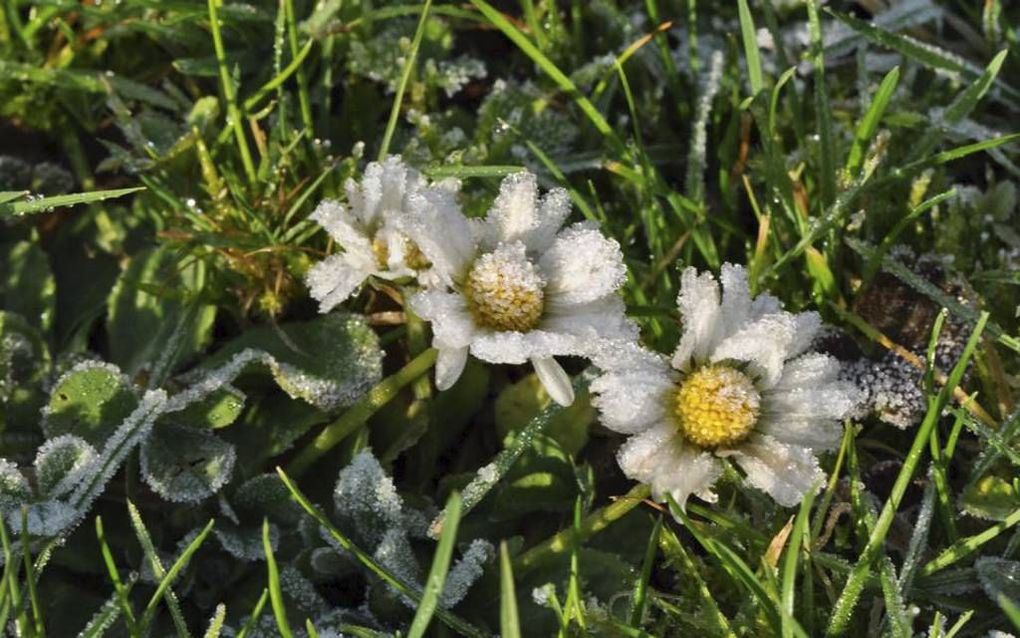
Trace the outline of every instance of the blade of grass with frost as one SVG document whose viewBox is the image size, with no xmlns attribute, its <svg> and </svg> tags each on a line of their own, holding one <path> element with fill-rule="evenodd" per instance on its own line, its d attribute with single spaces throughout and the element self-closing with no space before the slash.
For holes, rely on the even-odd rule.
<svg viewBox="0 0 1020 638">
<path fill-rule="evenodd" d="M 899 220 L 880 242 L 876 250 L 872 252 L 866 263 L 863 274 L 864 282 L 870 282 L 874 275 L 882 265 L 883 258 L 894 245 L 899 236 L 917 219 L 925 213 L 933 209 L 941 203 L 955 196 L 958 192 L 954 187 L 926 200 L 911 210 Z"/>
<path fill-rule="evenodd" d="M 900 66 L 895 66 L 884 77 L 871 102 L 867 111 L 856 128 L 853 141 L 845 166 L 846 173 L 854 178 L 858 175 L 863 164 L 867 150 L 873 139 L 879 124 L 897 87 L 900 75 Z"/>
<path fill-rule="evenodd" d="M 989 316 L 987 312 L 982 312 L 960 357 L 949 376 L 947 382 L 934 397 L 928 396 L 928 409 L 888 497 L 870 534 L 868 541 L 835 604 L 826 633 L 829 636 L 840 636 L 846 633 L 854 609 L 863 590 L 866 579 L 872 567 L 884 550 L 884 542 L 903 497 L 919 463 L 931 432 L 952 395 L 952 389 L 958 385 L 976 348 Z"/>
<path fill-rule="evenodd" d="M 133 635 L 138 633 L 137 623 L 133 609 L 125 587 L 121 579 L 111 551 L 107 543 L 101 517 L 97 515 L 95 524 L 97 539 L 99 543 L 102 556 L 112 583 L 130 634 Z"/>
<path fill-rule="evenodd" d="M 492 461 L 478 470 L 475 476 L 463 490 L 463 514 L 470 512 L 503 477 L 531 445 L 534 438 L 545 431 L 554 417 L 562 412 L 565 408 L 554 402 L 552 402 L 535 416 L 515 435 L 512 443 L 496 455 Z M 429 535 L 433 538 L 438 538 L 443 531 L 445 512 L 436 516 L 429 528 Z M 582 375 L 578 375 L 572 384 L 575 395 L 579 395 L 586 390 L 587 384 Z"/>
<path fill-rule="evenodd" d="M 694 525 L 686 513 L 672 497 L 667 496 L 670 511 L 683 525 L 706 551 L 718 560 L 723 569 L 733 581 L 740 585 L 752 596 L 756 599 L 774 633 L 778 634 L 782 633 L 784 611 L 778 601 L 774 599 L 747 564 L 730 548 L 702 532 L 697 525 Z M 806 638 L 806 636 L 796 623 L 790 619 L 795 635 L 799 638 Z"/>
<path fill-rule="evenodd" d="M 900 595 L 904 597 L 909 595 L 913 586 L 918 567 L 924 552 L 928 551 L 931 525 L 935 508 L 936 496 L 935 484 L 931 481 L 925 488 L 920 507 L 917 514 L 906 554 L 903 560 L 899 580 Z"/>
<path fill-rule="evenodd" d="M 166 572 L 159 558 L 147 529 L 137 508 L 131 500 L 127 500 L 130 521 L 155 578 L 162 580 L 166 576 Z M 188 630 L 176 596 L 171 588 L 167 588 L 162 593 L 179 637 L 180 636 L 188 636 Z M 146 630 L 143 616 L 141 630 Z"/>
<path fill-rule="evenodd" d="M 701 602 L 708 610 L 707 616 L 716 624 L 716 635 L 735 638 L 736 634 L 732 628 L 727 617 L 723 614 L 694 561 L 675 534 L 669 527 L 663 527 L 660 536 L 660 547 L 665 555 L 679 562 L 684 571 L 682 574 L 694 581 Z M 655 598 L 656 604 L 662 604 L 659 599 Z"/>
<path fill-rule="evenodd" d="M 216 608 L 213 616 L 210 620 L 209 626 L 203 636 L 203 638 L 219 638 L 224 625 L 226 612 L 226 607 L 223 603 L 219 603 Z"/>
<path fill-rule="evenodd" d="M 516 598 L 516 590 L 514 580 L 513 569 L 506 542 L 502 541 L 500 545 L 500 634 L 502 638 L 521 638 L 520 622 Z"/>
<path fill-rule="evenodd" d="M 1010 599 L 1004 594 L 999 594 L 996 601 L 1012 624 L 1013 624 L 1014 628 L 1020 630 L 1020 605 Z"/>
<path fill-rule="evenodd" d="M 526 55 L 537 65 L 563 90 L 575 101 L 600 134 L 613 144 L 618 150 L 624 146 L 613 129 L 589 99 L 583 95 L 574 83 L 513 24 L 500 12 L 483 0 L 471 0 L 472 4 L 484 15 L 486 19 L 502 32 Z"/>
<path fill-rule="evenodd" d="M 99 638 L 104 635 L 109 628 L 114 624 L 120 613 L 120 609 L 116 593 L 107 599 L 78 634 L 78 638 Z"/>
<path fill-rule="evenodd" d="M 309 515 L 346 551 L 353 555 L 355 559 L 376 576 L 399 593 L 416 603 L 420 601 L 421 596 L 417 590 L 374 560 L 374 558 L 359 547 L 349 538 L 334 526 L 324 514 L 308 500 L 282 468 L 277 467 L 277 472 L 294 501 Z M 448 626 L 464 635 L 474 638 L 482 638 L 485 634 L 468 622 L 440 607 L 435 610 L 435 614 Z"/>
<path fill-rule="evenodd" d="M 981 76 L 981 69 L 969 63 L 965 59 L 931 44 L 919 41 L 913 38 L 895 33 L 848 15 L 826 8 L 828 13 L 858 33 L 881 46 L 892 49 L 917 62 L 934 70 L 947 71 L 961 75 L 968 79 Z M 1020 90 L 1000 80 L 994 84 L 1014 100 L 1020 99 Z"/>
<path fill-rule="evenodd" d="M 36 213 L 50 212 L 56 208 L 73 206 L 78 204 L 95 202 L 107 199 L 118 198 L 128 194 L 144 190 L 144 186 L 130 188 L 98 191 L 38 198 L 20 202 L 15 200 L 21 193 L 4 192 L 6 201 L 0 201 L 0 217 L 7 216 L 17 216 Z"/>
<path fill-rule="evenodd" d="M 649 538 L 640 573 L 635 583 L 632 595 L 629 621 L 631 625 L 640 626 L 643 621 L 647 604 L 647 598 L 649 583 L 657 552 L 662 526 L 662 518 L 660 514 L 656 520 Z"/>
<path fill-rule="evenodd" d="M 288 619 L 280 581 L 279 572 L 273 551 L 270 536 L 268 519 L 264 517 L 262 529 L 262 538 L 267 566 L 268 589 L 272 608 L 278 629 L 283 638 L 294 638 Z"/>
<path fill-rule="evenodd" d="M 809 536 L 809 527 L 810 513 L 816 493 L 814 489 L 809 489 L 803 498 L 788 541 L 782 567 L 781 594 L 781 603 L 785 612 L 782 618 L 782 638 L 792 638 L 795 630 L 791 622 L 794 617 L 795 609 L 794 605 L 798 567 L 798 560 L 806 540 Z"/>
<path fill-rule="evenodd" d="M 975 552 L 983 546 L 1020 522 L 1020 509 L 1018 509 L 996 524 L 977 534 L 961 539 L 943 551 L 933 559 L 924 565 L 920 572 L 920 576 L 928 576 L 952 565 Z"/>
<path fill-rule="evenodd" d="M 832 203 L 836 192 L 836 175 L 835 138 L 833 130 L 832 113 L 825 73 L 824 46 L 821 25 L 819 17 L 817 0 L 806 0 L 812 52 L 810 56 L 814 69 L 814 95 L 820 147 L 820 158 L 818 179 L 821 186 L 821 203 L 823 207 Z"/>
<path fill-rule="evenodd" d="M 28 507 L 23 504 L 21 508 L 22 530 L 21 535 L 22 557 L 25 568 L 25 576 L 26 588 L 30 604 L 29 608 L 31 612 L 32 627 L 31 634 L 37 636 L 45 636 L 45 627 L 38 596 L 36 575 L 31 552 L 31 545 L 28 527 Z"/>
<path fill-rule="evenodd" d="M 171 567 L 161 579 L 142 616 L 140 624 L 143 631 L 147 630 L 154 617 L 160 601 L 168 591 L 181 572 L 188 564 L 193 555 L 197 552 L 215 525 L 215 519 L 211 519 L 199 533 L 187 546 Z M 186 628 L 183 633 L 187 635 Z"/>
<path fill-rule="evenodd" d="M 226 104 L 228 123 L 233 132 L 243 166 L 250 186 L 255 186 L 257 174 L 252 159 L 243 125 L 243 118 L 237 103 L 236 87 L 228 66 L 220 28 L 220 22 L 218 10 L 224 0 L 207 0 L 209 17 L 210 30 L 212 35 L 215 55 L 218 65 L 221 87 Z"/>
<path fill-rule="evenodd" d="M 398 371 L 380 382 L 347 409 L 345 413 L 331 423 L 288 463 L 287 472 L 296 476 L 300 476 L 325 453 L 337 445 L 349 435 L 363 426 L 372 415 L 392 400 L 400 390 L 426 373 L 434 365 L 438 352 L 430 348 L 419 355 Z"/>
<path fill-rule="evenodd" d="M 764 89 L 764 80 L 757 42 L 757 32 L 751 12 L 748 6 L 747 0 L 738 0 L 738 12 L 746 64 L 748 72 L 752 95 L 756 95 Z"/>
<path fill-rule="evenodd" d="M 264 608 L 269 599 L 269 588 L 264 588 L 252 612 L 242 628 L 238 633 L 236 638 L 246 638 L 247 635 L 254 630 L 260 618 Z"/>
<path fill-rule="evenodd" d="M 407 634 L 407 638 L 422 638 L 439 603 L 455 545 L 457 531 L 461 515 L 461 498 L 458 492 L 453 491 L 448 499 L 443 514 L 444 526 L 425 584 L 424 590 L 413 620 Z"/>
<path fill-rule="evenodd" d="M 409 50 L 406 55 L 406 60 L 396 90 L 389 118 L 380 147 L 377 160 L 381 162 L 387 158 L 390 144 L 398 121 L 404 93 L 415 65 L 417 56 L 425 30 L 432 0 L 427 0 L 422 7 L 418 24 Z"/>
</svg>

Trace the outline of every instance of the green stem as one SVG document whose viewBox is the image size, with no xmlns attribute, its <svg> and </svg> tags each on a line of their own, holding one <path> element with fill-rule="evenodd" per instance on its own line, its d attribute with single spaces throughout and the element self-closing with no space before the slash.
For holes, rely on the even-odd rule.
<svg viewBox="0 0 1020 638">
<path fill-rule="evenodd" d="M 514 568 L 519 573 L 527 571 L 551 557 L 566 552 L 601 531 L 636 507 L 650 495 L 650 488 L 644 484 L 638 484 L 622 497 L 586 517 L 575 530 L 574 526 L 563 530 L 517 557 Z"/>
<path fill-rule="evenodd" d="M 328 451 L 337 445 L 345 438 L 365 424 L 368 419 L 397 395 L 400 390 L 423 375 L 434 365 L 438 353 L 435 349 L 429 348 L 413 359 L 401 369 L 375 386 L 337 419 L 329 425 L 288 464 L 286 471 L 288 475 L 299 476 Z"/>
<path fill-rule="evenodd" d="M 233 83 L 227 64 L 225 50 L 223 44 L 218 13 L 218 9 L 223 0 L 208 0 L 208 5 L 210 25 L 224 98 L 227 106 L 228 122 L 234 133 L 246 175 L 251 185 L 256 184 L 257 176 L 243 128 L 241 113 L 237 105 L 236 88 Z"/>
<path fill-rule="evenodd" d="M 298 86 L 299 102 L 303 125 L 310 135 L 313 133 L 314 129 L 306 76 L 303 65 L 298 64 L 296 71 L 296 79 Z M 289 44 L 292 58 L 297 59 L 301 53 L 298 43 L 298 36 L 297 27 L 293 4 L 293 0 L 286 0 L 285 6 Z"/>
<path fill-rule="evenodd" d="M 379 151 L 378 160 L 383 161 L 389 152 L 389 148 L 397 123 L 404 94 L 416 61 L 417 55 L 424 33 L 427 19 L 431 5 L 431 0 L 426 0 L 423 7 L 419 21 L 402 73 L 396 92 L 388 122 Z"/>
</svg>

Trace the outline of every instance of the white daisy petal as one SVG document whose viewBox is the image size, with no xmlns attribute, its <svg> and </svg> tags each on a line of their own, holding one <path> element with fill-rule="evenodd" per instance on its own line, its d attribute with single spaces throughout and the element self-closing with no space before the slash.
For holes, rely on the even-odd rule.
<svg viewBox="0 0 1020 638">
<path fill-rule="evenodd" d="M 560 232 L 542 257 L 538 264 L 547 279 L 546 294 L 563 304 L 587 303 L 615 292 L 626 280 L 626 268 L 623 262 L 623 256 L 618 243 L 606 237 L 596 229 L 575 225 Z"/>
<path fill-rule="evenodd" d="M 499 193 L 484 222 L 483 236 L 487 247 L 492 248 L 502 242 L 522 241 L 532 254 L 540 254 L 545 251 L 570 212 L 569 199 L 563 189 L 553 189 L 539 201 L 536 175 L 529 172 L 520 172 L 508 176 L 502 181 Z"/>
<path fill-rule="evenodd" d="M 758 431 L 774 438 L 781 443 L 805 447 L 817 452 L 834 449 L 838 445 L 842 435 L 841 421 L 814 417 L 779 414 L 763 414 L 760 419 L 758 426 Z"/>
<path fill-rule="evenodd" d="M 609 296 L 582 304 L 561 305 L 555 297 L 548 300 L 546 306 L 546 313 L 538 327 L 543 330 L 565 333 L 587 338 L 591 350 L 603 339 L 619 340 L 637 339 L 638 329 L 635 323 L 625 316 L 624 311 L 625 306 L 623 300 L 615 294 Z"/>
<path fill-rule="evenodd" d="M 561 406 L 569 406 L 573 403 L 575 396 L 570 377 L 553 357 L 537 357 L 531 359 L 536 375 L 551 398 Z"/>
<path fill-rule="evenodd" d="M 715 347 L 710 356 L 711 361 L 718 362 L 730 360 L 748 363 L 751 373 L 759 378 L 761 387 L 767 389 L 773 386 L 779 379 L 782 373 L 784 361 L 795 338 L 797 323 L 792 314 L 782 312 L 764 316 L 724 339 Z"/>
<path fill-rule="evenodd" d="M 415 195 L 414 201 L 421 203 L 413 207 L 413 212 L 400 220 L 402 232 L 412 240 L 432 266 L 429 276 L 435 278 L 437 284 L 448 286 L 463 275 L 476 253 L 475 233 L 470 222 L 461 212 L 457 204 L 452 186 L 444 184 Z"/>
<path fill-rule="evenodd" d="M 809 353 L 786 362 L 781 378 L 773 387 L 773 391 L 790 390 L 835 381 L 839 376 L 840 364 L 838 360 L 831 356 L 819 353 Z"/>
<path fill-rule="evenodd" d="M 804 447 L 782 443 L 770 436 L 764 435 L 756 435 L 733 450 L 717 453 L 721 456 L 732 456 L 745 473 L 747 483 L 769 494 L 776 502 L 785 507 L 792 507 L 798 504 L 809 490 L 818 489 L 826 476 L 819 466 L 817 459 L 810 449 Z"/>
<path fill-rule="evenodd" d="M 741 328 L 748 320 L 752 302 L 750 295 L 747 271 L 742 267 L 726 263 L 721 267 L 720 278 L 722 286 L 722 297 L 719 314 L 722 324 L 720 338 L 731 335 Z"/>
<path fill-rule="evenodd" d="M 540 330 L 533 330 L 528 332 L 481 332 L 476 335 L 471 344 L 471 353 L 478 358 L 491 363 L 522 364 L 530 359 L 557 356 L 567 356 L 585 352 L 586 348 L 576 336 Z"/>
<path fill-rule="evenodd" d="M 338 244 L 347 250 L 361 250 L 371 253 L 371 242 L 367 237 L 364 230 L 360 226 L 349 214 L 346 208 L 338 202 L 331 200 L 323 200 L 316 208 L 308 218 L 317 222 Z"/>
<path fill-rule="evenodd" d="M 628 439 L 617 454 L 618 464 L 628 477 L 649 485 L 656 500 L 664 500 L 666 494 L 671 495 L 682 508 L 692 493 L 707 501 L 714 502 L 715 496 L 711 488 L 722 472 L 721 464 L 709 454 L 685 443 L 670 422 L 661 422 L 646 430 Z"/>
<path fill-rule="evenodd" d="M 465 301 L 460 295 L 439 290 L 425 290 L 414 295 L 410 300 L 411 309 L 420 317 L 432 323 L 434 337 L 437 347 L 462 348 L 469 345 L 477 332 Z"/>
<path fill-rule="evenodd" d="M 602 342 L 593 359 L 596 366 L 608 371 L 593 380 L 590 387 L 593 394 L 592 403 L 599 410 L 602 424 L 609 429 L 626 434 L 633 434 L 644 430 L 655 423 L 667 420 L 666 405 L 668 394 L 675 390 L 674 373 L 663 356 L 643 348 L 634 342 L 625 341 L 621 342 Z"/>
<path fill-rule="evenodd" d="M 306 284 L 310 291 L 311 296 L 319 302 L 319 313 L 325 313 L 344 301 L 367 279 L 371 272 L 349 262 L 349 253 L 340 253 L 327 258 L 311 267 L 306 277 Z"/>
<path fill-rule="evenodd" d="M 466 365 L 468 354 L 468 347 L 462 347 L 458 348 L 439 348 L 436 364 L 436 383 L 437 389 L 441 391 L 446 390 L 452 387 L 460 377 Z"/>
<path fill-rule="evenodd" d="M 718 285 L 710 273 L 698 274 L 694 267 L 687 267 L 681 275 L 681 288 L 677 301 L 678 307 L 683 320 L 683 335 L 673 356 L 673 367 L 679 370 L 688 369 L 692 358 L 697 361 L 704 360 L 715 345 L 719 319 L 720 294 Z"/>
</svg>

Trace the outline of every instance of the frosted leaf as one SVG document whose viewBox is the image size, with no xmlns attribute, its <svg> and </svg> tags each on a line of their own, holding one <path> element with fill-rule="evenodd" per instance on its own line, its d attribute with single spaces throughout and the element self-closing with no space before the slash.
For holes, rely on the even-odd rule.
<svg viewBox="0 0 1020 638">
<path fill-rule="evenodd" d="M 444 608 L 451 608 L 460 602 L 466 595 L 471 586 L 481 577 L 484 571 L 484 564 L 492 559 L 495 555 L 495 549 L 491 543 L 481 539 L 477 539 L 472 542 L 459 561 L 452 566 L 448 573 L 440 600 L 440 605 Z"/>
<path fill-rule="evenodd" d="M 48 404 L 43 409 L 41 426 L 47 437 L 51 438 L 66 434 L 78 435 L 93 445 L 101 444 L 138 405 L 138 400 L 128 378 L 114 365 L 97 361 L 84 361 L 75 365 L 58 379 L 51 392 Z"/>
<path fill-rule="evenodd" d="M 32 498 L 32 492 L 27 480 L 19 470 L 16 464 L 4 458 L 0 458 L 0 513 L 4 513 L 18 510 L 21 504 Z"/>
<path fill-rule="evenodd" d="M 400 580 L 419 592 L 422 590 L 419 584 L 422 579 L 421 569 L 418 564 L 406 533 L 397 528 L 390 528 L 384 535 L 373 554 L 374 560 Z M 407 605 L 413 609 L 416 605 L 415 601 L 391 589 Z"/>
<path fill-rule="evenodd" d="M 370 451 L 366 449 L 359 453 L 340 473 L 334 491 L 334 501 L 337 517 L 346 523 L 345 528 L 354 530 L 357 541 L 370 549 L 377 547 L 388 530 L 397 527 L 403 528 L 403 503 L 392 480 L 385 472 Z"/>
<path fill-rule="evenodd" d="M 294 567 L 289 565 L 282 568 L 280 572 L 280 584 L 283 591 L 297 606 L 304 614 L 313 615 L 324 612 L 328 607 L 327 603 L 316 590 L 313 584 Z"/>
<path fill-rule="evenodd" d="M 29 535 L 37 537 L 56 537 L 77 522 L 79 513 L 75 508 L 62 501 L 56 500 L 49 500 L 29 505 L 27 515 L 27 530 Z M 7 517 L 8 526 L 19 534 L 23 531 L 22 511 L 16 510 L 10 512 Z"/>
<path fill-rule="evenodd" d="M 152 490 L 169 501 L 181 503 L 196 503 L 214 494 L 230 480 L 236 458 L 236 451 L 232 445 L 205 431 L 181 426 L 166 424 L 156 429 L 143 445 L 141 453 L 141 474 Z"/>
<path fill-rule="evenodd" d="M 160 389 L 146 392 L 138 406 L 123 422 L 107 440 L 101 452 L 97 471 L 83 480 L 69 497 L 68 502 L 84 515 L 92 501 L 98 497 L 105 485 L 117 471 L 124 460 L 149 433 L 156 419 L 163 411 L 167 402 L 166 393 Z"/>
<path fill-rule="evenodd" d="M 98 467 L 99 455 L 95 448 L 82 438 L 72 435 L 66 434 L 48 440 L 38 449 L 34 465 L 38 487 L 42 495 L 52 498 L 60 498 L 70 493 L 81 481 L 86 476 L 94 473 Z"/>
<path fill-rule="evenodd" d="M 277 327 L 267 326 L 248 331 L 214 354 L 203 366 L 207 373 L 194 387 L 174 398 L 174 402 L 185 405 L 232 380 L 248 365 L 256 362 L 267 366 L 280 387 L 292 397 L 302 399 L 322 410 L 333 410 L 351 403 L 381 379 L 382 352 L 375 333 L 360 316 L 342 313 L 331 313 L 307 322 L 298 322 Z"/>
<path fill-rule="evenodd" d="M 986 594 L 995 602 L 1000 595 L 1014 601 L 1020 600 L 1020 562 L 989 556 L 985 556 L 975 560 L 975 566 L 980 583 Z"/>
<path fill-rule="evenodd" d="M 263 535 L 261 526 L 252 526 L 244 527 L 218 521 L 213 533 L 225 551 L 240 560 L 249 562 L 264 561 L 266 556 L 263 544 Z M 271 523 L 269 527 L 269 534 L 270 544 L 275 553 L 279 546 L 280 534 L 279 527 Z"/>
<path fill-rule="evenodd" d="M 457 93 L 473 79 L 482 79 L 486 77 L 486 68 L 484 62 L 478 59 L 463 55 L 454 59 L 440 61 L 437 66 L 438 84 L 446 93 L 447 97 L 451 97 Z"/>
<path fill-rule="evenodd" d="M 346 552 L 342 553 L 338 552 L 335 547 L 321 547 L 312 550 L 309 558 L 309 562 L 313 570 L 319 574 L 330 576 L 343 576 L 349 574 L 357 566 Z"/>
<path fill-rule="evenodd" d="M 20 315 L 10 312 L 0 311 L 0 400 L 7 400 L 17 387 L 34 381 L 42 377 L 50 360 L 48 349 L 38 330 L 33 327 Z"/>
<path fill-rule="evenodd" d="M 249 513 L 260 520 L 262 516 L 276 517 L 284 520 L 293 521 L 298 519 L 301 509 L 292 499 L 288 490 L 278 475 L 274 473 L 268 473 L 250 478 L 237 488 L 232 498 L 232 502 L 242 516 Z"/>
</svg>

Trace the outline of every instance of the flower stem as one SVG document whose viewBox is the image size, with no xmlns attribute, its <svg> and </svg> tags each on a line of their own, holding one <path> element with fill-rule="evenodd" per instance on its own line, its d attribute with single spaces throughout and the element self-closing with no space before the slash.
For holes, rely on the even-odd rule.
<svg viewBox="0 0 1020 638">
<path fill-rule="evenodd" d="M 338 418 L 330 424 L 289 463 L 286 469 L 288 475 L 299 476 L 323 455 L 364 424 L 374 414 L 396 396 L 399 391 L 426 373 L 435 364 L 437 353 L 435 349 L 429 348 L 420 354 L 398 371 L 375 386 Z"/>
<path fill-rule="evenodd" d="M 598 533 L 642 503 L 650 494 L 650 488 L 643 484 L 638 484 L 625 495 L 589 515 L 581 522 L 576 531 L 573 526 L 563 530 L 517 557 L 514 568 L 520 572 L 528 571 L 551 557 L 565 552 Z"/>
</svg>

